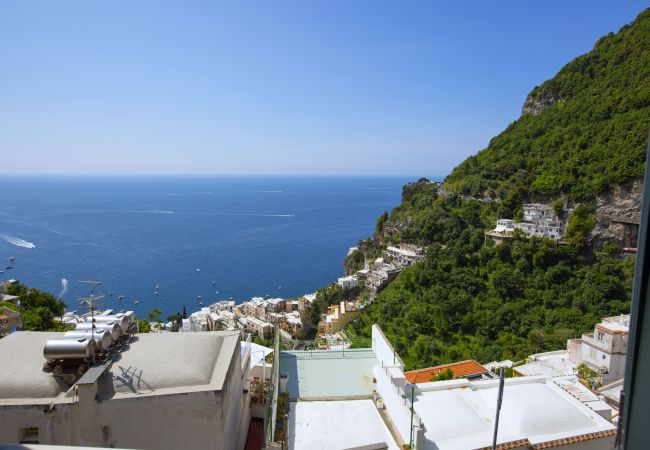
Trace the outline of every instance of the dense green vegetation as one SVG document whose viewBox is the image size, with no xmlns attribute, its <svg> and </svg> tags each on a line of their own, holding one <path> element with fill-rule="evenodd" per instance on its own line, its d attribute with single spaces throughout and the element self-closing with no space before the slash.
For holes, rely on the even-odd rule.
<svg viewBox="0 0 650 450">
<path fill-rule="evenodd" d="M 520 359 L 532 353 L 565 348 L 567 338 L 576 336 L 591 329 L 601 318 L 629 311 L 633 258 L 622 260 L 606 255 L 583 254 L 577 247 L 557 244 L 551 240 L 516 237 L 511 244 L 482 246 L 472 241 L 472 233 L 463 235 L 446 248 L 436 244 L 430 247 L 426 261 L 403 271 L 379 296 L 351 326 L 358 335 L 369 335 L 373 322 L 380 325 L 410 369 L 472 358 L 485 362 L 497 359 Z"/>
<path fill-rule="evenodd" d="M 555 197 L 564 194 L 578 201 L 590 200 L 613 185 L 642 177 L 650 122 L 650 10 L 646 10 L 630 25 L 625 25 L 617 34 L 611 33 L 599 39 L 592 51 L 575 59 L 560 70 L 555 77 L 534 88 L 527 102 L 551 105 L 539 114 L 524 114 L 490 142 L 487 148 L 460 164 L 447 178 L 445 182 L 447 188 L 465 195 L 484 196 L 501 199 L 514 212 L 523 199 Z"/>
<path fill-rule="evenodd" d="M 567 339 L 588 331 L 603 317 L 629 312 L 634 258 L 622 258 L 612 243 L 597 254 L 586 243 L 596 221 L 592 199 L 612 186 L 643 177 L 650 116 L 650 10 L 646 10 L 631 24 L 598 40 L 593 50 L 566 65 L 554 78 L 533 89 L 525 105 L 525 113 L 498 136 L 484 150 L 460 164 L 446 179 L 440 195 L 439 186 L 423 178 L 404 187 L 401 205 L 378 219 L 374 236 L 346 260 L 346 270 L 358 268 L 368 256 L 390 243 L 405 242 L 428 247 L 426 261 L 404 270 L 348 328 L 352 336 L 369 336 L 373 322 L 380 325 L 410 369 L 472 358 L 482 362 L 504 359 L 519 360 L 532 353 L 565 348 Z M 496 246 L 485 240 L 484 231 L 493 227 L 498 217 L 521 219 L 523 201 L 545 200 L 564 216 L 564 200 L 573 205 L 562 245 L 546 239 L 527 239 L 517 231 L 512 242 Z"/>
<path fill-rule="evenodd" d="M 369 336 L 372 323 L 380 325 L 410 369 L 418 368 L 471 358 L 484 362 L 497 359 L 521 359 L 532 353 L 565 348 L 567 338 L 589 331 L 602 317 L 629 312 L 633 259 L 621 259 L 611 251 L 595 255 L 586 244 L 586 238 L 596 222 L 590 206 L 578 205 L 569 218 L 566 243 L 561 244 L 545 239 L 528 239 L 518 232 L 511 243 L 497 246 L 485 239 L 484 233 L 504 211 L 503 203 L 464 198 L 457 194 L 438 195 L 436 184 L 422 179 L 404 186 L 402 203 L 382 220 L 382 229 L 370 241 L 376 249 L 384 242 L 410 242 L 429 247 L 425 262 L 404 270 L 349 327 L 354 336 Z"/>
<path fill-rule="evenodd" d="M 421 178 L 418 182 L 404 185 L 401 204 L 393 209 L 386 221 L 381 234 L 375 236 L 375 240 L 380 240 L 386 242 L 406 242 L 425 246 L 432 243 L 451 244 L 463 234 L 472 241 L 474 246 L 478 248 L 484 241 L 483 229 L 493 226 L 501 208 L 500 204 L 465 199 L 455 194 L 441 196 L 437 195 L 437 184 Z"/>
<path fill-rule="evenodd" d="M 22 315 L 23 330 L 44 331 L 60 331 L 66 328 L 56 319 L 63 315 L 66 305 L 60 300 L 48 293 L 16 283 L 7 286 L 6 290 L 6 294 L 20 297 L 20 306 L 14 305 L 14 310 L 16 310 Z"/>
<path fill-rule="evenodd" d="M 431 381 L 443 381 L 450 380 L 454 379 L 454 375 L 451 369 L 447 368 L 446 370 L 441 372 L 436 375 L 432 375 Z"/>
</svg>

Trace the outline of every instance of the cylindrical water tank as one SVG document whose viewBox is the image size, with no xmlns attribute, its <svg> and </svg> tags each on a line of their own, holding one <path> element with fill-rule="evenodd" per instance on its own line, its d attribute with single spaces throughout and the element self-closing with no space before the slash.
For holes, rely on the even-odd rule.
<svg viewBox="0 0 650 450">
<path fill-rule="evenodd" d="M 122 333 L 121 329 L 119 325 L 115 323 L 95 323 L 95 330 L 108 330 L 113 340 L 117 340 Z M 75 331 L 89 331 L 93 328 L 91 323 L 80 323 L 76 325 Z"/>
<path fill-rule="evenodd" d="M 135 316 L 134 311 L 127 311 L 123 314 L 128 318 L 129 322 L 129 325 L 135 323 Z"/>
<path fill-rule="evenodd" d="M 88 330 L 86 331 L 76 331 L 66 332 L 64 335 L 64 339 L 94 339 L 96 343 L 96 351 L 105 351 L 109 349 L 112 342 L 112 339 L 109 330 L 96 330 L 92 332 Z"/>
<path fill-rule="evenodd" d="M 91 359 L 95 353 L 95 347 L 89 339 L 74 340 L 70 339 L 62 339 L 58 340 L 50 340 L 46 341 L 43 352 L 45 359 L 61 359 L 65 360 L 76 359 Z"/>
<path fill-rule="evenodd" d="M 129 325 L 129 321 L 128 317 L 123 314 L 119 314 L 117 315 L 99 316 L 95 316 L 94 319 L 96 324 L 113 322 L 118 324 L 123 332 L 127 332 Z"/>
</svg>

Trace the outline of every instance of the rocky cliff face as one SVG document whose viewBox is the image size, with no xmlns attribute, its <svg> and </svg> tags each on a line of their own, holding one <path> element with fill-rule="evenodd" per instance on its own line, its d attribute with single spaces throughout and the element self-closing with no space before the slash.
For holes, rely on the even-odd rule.
<svg viewBox="0 0 650 450">
<path fill-rule="evenodd" d="M 621 186 L 616 186 L 606 193 L 598 196 L 595 202 L 595 210 L 597 223 L 592 232 L 590 238 L 595 248 L 600 248 L 605 242 L 610 242 L 622 247 L 636 247 L 636 238 L 641 209 L 643 189 L 643 180 L 639 179 Z"/>
<path fill-rule="evenodd" d="M 541 93 L 539 88 L 532 90 L 527 97 L 522 107 L 522 115 L 530 114 L 533 115 L 537 115 L 559 102 L 563 100 L 561 96 L 558 92 L 551 90 L 547 90 Z"/>
</svg>

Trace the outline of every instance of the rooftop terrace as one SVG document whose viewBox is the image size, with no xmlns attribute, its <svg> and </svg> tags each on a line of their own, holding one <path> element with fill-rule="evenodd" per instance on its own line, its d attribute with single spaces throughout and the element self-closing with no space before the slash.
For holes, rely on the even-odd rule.
<svg viewBox="0 0 650 450">
<path fill-rule="evenodd" d="M 362 397 L 371 397 L 373 390 L 373 367 L 379 364 L 372 349 L 348 349 L 346 350 L 324 351 L 282 351 L 280 361 L 280 371 L 289 375 L 287 390 L 291 399 L 310 399 Z"/>
<path fill-rule="evenodd" d="M 107 369 L 101 381 L 100 397 L 105 399 L 154 393 L 158 394 L 221 389 L 239 340 L 239 333 L 215 332 L 194 333 L 137 334 Z M 0 340 L 0 359 L 2 366 L 0 373 L 0 404 L 51 399 L 69 389 L 49 373 L 43 371 L 43 350 L 46 340 L 62 338 L 63 333 L 21 331 L 12 334 Z"/>
</svg>

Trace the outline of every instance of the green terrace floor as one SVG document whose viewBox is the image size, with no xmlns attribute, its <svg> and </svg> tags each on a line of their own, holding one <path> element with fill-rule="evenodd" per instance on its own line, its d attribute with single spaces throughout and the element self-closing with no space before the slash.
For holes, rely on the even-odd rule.
<svg viewBox="0 0 650 450">
<path fill-rule="evenodd" d="M 366 397 L 371 396 L 374 388 L 373 379 L 373 367 L 379 364 L 372 349 L 328 350 L 299 351 L 295 350 L 281 352 L 280 363 L 280 372 L 288 374 L 287 388 L 290 399 L 319 399 L 337 397 L 345 398 L 350 397 Z"/>
</svg>

